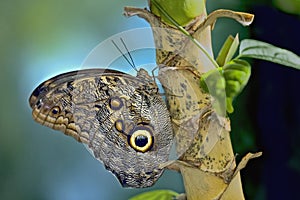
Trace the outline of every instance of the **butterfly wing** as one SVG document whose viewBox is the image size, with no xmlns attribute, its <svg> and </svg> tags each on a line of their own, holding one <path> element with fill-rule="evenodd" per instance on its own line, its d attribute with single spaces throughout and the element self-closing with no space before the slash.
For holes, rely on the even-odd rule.
<svg viewBox="0 0 300 200">
<path fill-rule="evenodd" d="M 33 118 L 39 123 L 54 129 L 59 130 L 73 137 L 80 142 L 87 144 L 94 154 L 95 157 L 103 162 L 106 168 L 111 171 L 116 175 L 123 186 L 138 187 L 148 187 L 155 183 L 162 173 L 162 169 L 157 166 L 162 163 L 167 161 L 173 137 L 169 115 L 168 111 L 164 102 L 157 92 L 158 90 L 155 83 L 145 70 L 141 69 L 138 73 L 136 77 L 113 70 L 93 69 L 87 69 L 59 75 L 46 81 L 37 87 L 32 94 L 29 101 L 32 108 Z"/>
</svg>

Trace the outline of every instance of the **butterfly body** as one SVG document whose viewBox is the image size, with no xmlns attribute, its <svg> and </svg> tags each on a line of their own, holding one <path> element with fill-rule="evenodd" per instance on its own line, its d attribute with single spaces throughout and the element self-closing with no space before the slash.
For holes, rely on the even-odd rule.
<svg viewBox="0 0 300 200">
<path fill-rule="evenodd" d="M 134 187 L 147 187 L 153 185 L 164 170 L 159 168 L 159 164 L 167 161 L 173 137 L 169 113 L 164 101 L 158 93 L 157 85 L 144 69 L 139 70 L 136 77 L 115 70 L 93 69 L 86 69 L 62 74 L 48 80 L 38 86 L 33 92 L 29 100 L 32 110 L 33 117 L 38 123 L 63 132 L 73 137 L 80 142 L 87 144 L 88 148 L 91 149 L 96 158 L 104 163 L 105 167 L 116 175 L 123 186 Z"/>
</svg>

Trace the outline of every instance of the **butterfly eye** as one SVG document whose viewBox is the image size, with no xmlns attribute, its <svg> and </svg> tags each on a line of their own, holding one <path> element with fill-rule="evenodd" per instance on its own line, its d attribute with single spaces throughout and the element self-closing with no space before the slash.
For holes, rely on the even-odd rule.
<svg viewBox="0 0 300 200">
<path fill-rule="evenodd" d="M 53 107 L 51 111 L 52 114 L 55 115 L 59 113 L 60 112 L 60 108 L 58 107 Z"/>
<path fill-rule="evenodd" d="M 132 148 L 139 152 L 143 152 L 143 153 L 150 150 L 152 148 L 154 139 L 153 138 L 151 130 L 145 127 L 139 127 L 135 129 L 134 130 L 129 136 L 129 143 Z"/>
</svg>

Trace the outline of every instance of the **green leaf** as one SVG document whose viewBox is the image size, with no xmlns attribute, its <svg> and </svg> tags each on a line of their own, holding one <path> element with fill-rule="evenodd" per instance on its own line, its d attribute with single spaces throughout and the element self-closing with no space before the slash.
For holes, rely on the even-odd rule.
<svg viewBox="0 0 300 200">
<path fill-rule="evenodd" d="M 234 40 L 233 36 L 231 34 L 226 40 L 223 45 L 216 59 L 216 61 L 221 68 L 225 63 L 226 58 L 229 50 Z"/>
<path fill-rule="evenodd" d="M 226 111 L 231 114 L 234 110 L 232 103 L 236 96 L 238 96 L 244 88 L 248 82 L 251 74 L 251 66 L 247 61 L 239 59 L 234 59 L 229 62 L 223 67 L 216 69 L 211 70 L 203 74 L 200 79 L 200 87 L 206 92 L 207 92 L 214 97 L 216 101 L 214 107 L 219 114 L 222 110 L 222 105 L 226 104 Z M 225 98 L 226 100 L 225 104 L 224 102 Z"/>
<path fill-rule="evenodd" d="M 254 58 L 268 61 L 291 67 L 298 69 L 300 69 L 300 57 L 294 53 L 290 51 L 283 49 L 280 48 L 267 43 L 255 40 L 250 39 L 246 39 L 242 41 L 241 40 L 240 51 L 240 55 L 237 57 L 243 57 Z"/>
<path fill-rule="evenodd" d="M 225 79 L 226 85 L 226 109 L 228 113 L 232 113 L 234 110 L 232 104 L 233 101 L 236 96 L 238 96 L 244 88 L 248 82 L 251 74 L 251 65 L 246 61 L 239 59 L 234 59 L 226 64 L 223 68 L 223 75 Z"/>
<path fill-rule="evenodd" d="M 173 191 L 169 190 L 153 190 L 155 191 L 146 192 L 138 195 L 129 199 L 130 200 L 173 200 L 174 198 L 175 197 L 179 195 L 179 194 Z"/>
<path fill-rule="evenodd" d="M 183 26 L 187 24 L 193 20 L 196 17 L 204 13 L 205 9 L 205 0 L 175 0 L 177 1 L 171 0 L 155 0 L 155 2 L 154 3 L 153 0 L 150 1 L 150 9 L 152 13 L 160 17 L 161 17 L 162 21 L 163 21 L 170 25 L 174 25 L 170 20 L 168 17 L 166 17 L 156 5 L 155 3 L 158 3 L 179 25 Z"/>
<path fill-rule="evenodd" d="M 220 67 L 216 69 L 213 69 L 201 75 L 200 82 L 200 86 L 204 91 L 208 93 L 212 96 L 214 97 L 215 101 L 213 101 L 213 106 L 216 112 L 221 115 L 223 114 L 226 108 L 226 94 L 225 90 L 226 84 L 225 79 L 223 75 L 223 68 Z"/>
<path fill-rule="evenodd" d="M 230 35 L 225 42 L 222 47 L 220 51 L 216 60 L 220 67 L 224 66 L 226 63 L 230 61 L 236 52 L 237 48 L 238 49 L 239 44 L 239 40 L 238 33 L 234 39 L 234 37 Z"/>
</svg>

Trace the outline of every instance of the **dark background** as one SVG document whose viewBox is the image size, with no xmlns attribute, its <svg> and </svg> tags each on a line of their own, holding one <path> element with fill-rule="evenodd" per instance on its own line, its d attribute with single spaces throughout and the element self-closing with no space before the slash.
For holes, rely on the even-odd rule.
<svg viewBox="0 0 300 200">
<path fill-rule="evenodd" d="M 56 74 L 80 68 L 81 64 L 90 51 L 102 41 L 114 34 L 130 29 L 149 26 L 146 22 L 136 17 L 126 18 L 122 16 L 124 6 L 129 5 L 140 7 L 146 7 L 146 1 L 136 0 L 123 0 L 105 1 L 87 0 L 83 2 L 75 0 L 44 0 L 8 1 L 0 0 L 0 128 L 0 199 L 7 200 L 27 199 L 34 200 L 67 200 L 126 199 L 145 190 L 122 189 L 114 177 L 79 144 L 74 140 L 58 132 L 42 126 L 32 121 L 28 98 L 33 89 L 42 81 Z M 298 192 L 298 181 L 300 177 L 300 154 L 299 145 L 300 122 L 299 90 L 297 81 L 300 75 L 297 70 L 261 61 L 254 61 L 252 76 L 249 84 L 235 102 L 236 109 L 232 117 L 232 137 L 235 151 L 240 159 L 248 151 L 264 151 L 263 156 L 250 162 L 246 169 L 241 172 L 247 199 L 294 199 Z M 288 8 L 289 4 L 297 1 L 277 1 L 286 7 L 275 6 L 273 1 L 263 1 L 247 3 L 241 0 L 207 1 L 209 11 L 222 8 L 245 11 L 255 14 L 255 19 L 252 27 L 243 27 L 232 20 L 224 19 L 219 20 L 213 32 L 213 46 L 216 54 L 229 34 L 235 35 L 238 31 L 241 39 L 250 38 L 262 40 L 293 51 L 300 56 L 299 37 L 300 22 L 299 17 L 300 9 L 298 4 Z M 179 192 L 184 192 L 180 177 L 176 172 L 166 172 L 154 187 L 161 189 L 172 189 Z"/>
<path fill-rule="evenodd" d="M 297 199 L 300 174 L 300 111 L 299 101 L 300 95 L 297 81 L 300 81 L 300 71 L 275 64 L 262 61 L 253 61 L 253 73 L 247 93 L 248 97 L 244 104 L 249 115 L 256 138 L 256 147 L 264 152 L 263 157 L 249 165 L 248 169 L 243 172 L 247 174 L 245 181 L 251 179 L 255 190 L 259 184 L 265 199 Z M 280 47 L 288 49 L 300 55 L 300 41 L 299 34 L 300 30 L 299 9 L 299 5 L 297 10 L 294 15 L 282 12 L 275 8 L 274 8 L 271 3 L 263 5 L 253 5 L 249 8 L 256 16 L 254 24 L 250 31 L 252 38 L 268 42 Z M 249 194 L 249 199 L 255 199 L 257 190 Z M 254 178 L 259 174 L 261 178 Z M 234 146 L 239 146 L 237 141 Z M 235 112 L 237 119 L 239 116 Z M 242 135 L 237 137 L 243 137 Z"/>
</svg>

